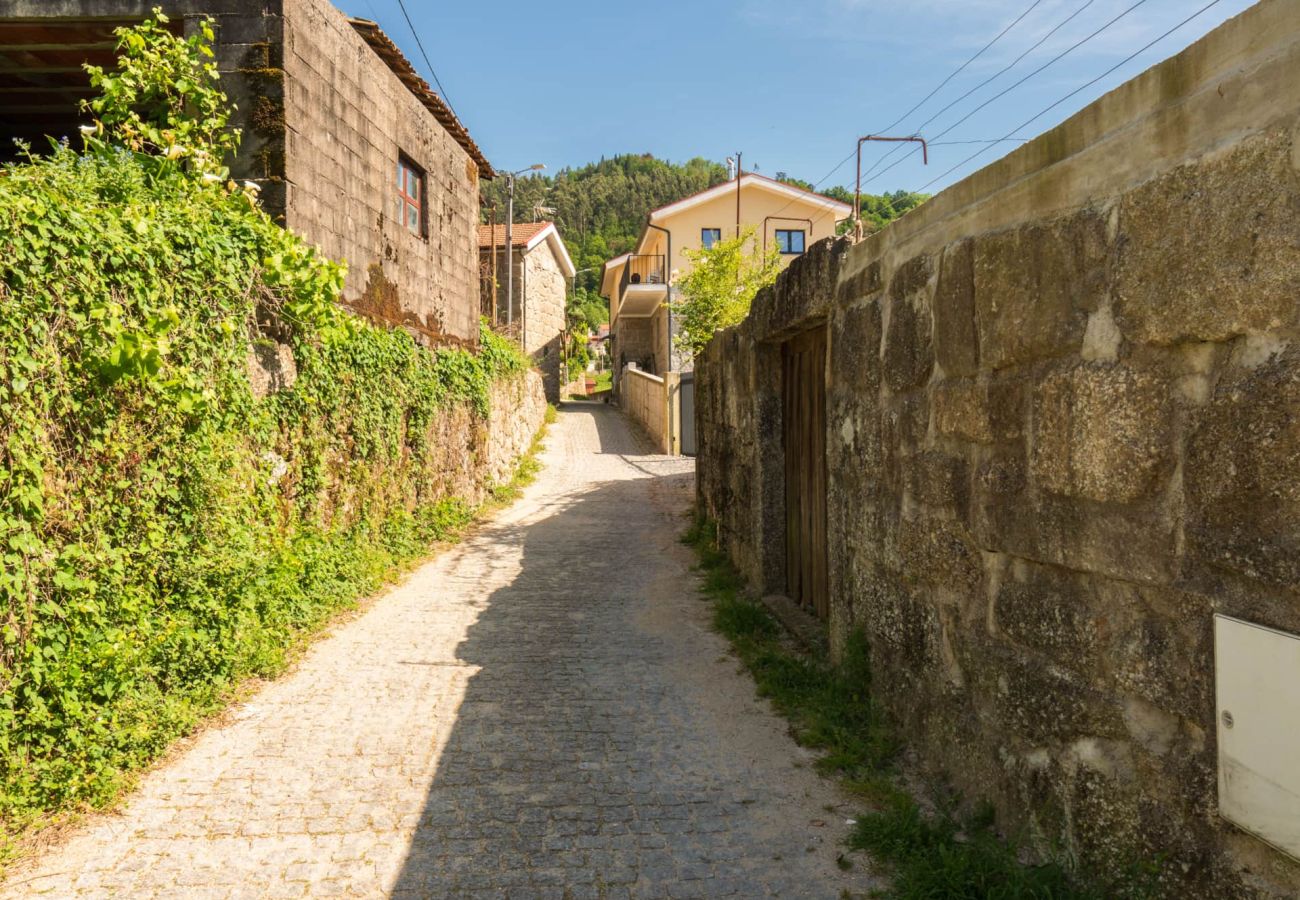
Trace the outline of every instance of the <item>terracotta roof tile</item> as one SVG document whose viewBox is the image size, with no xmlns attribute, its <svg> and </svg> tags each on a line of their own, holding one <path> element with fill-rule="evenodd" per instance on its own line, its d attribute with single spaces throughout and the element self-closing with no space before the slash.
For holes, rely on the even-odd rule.
<svg viewBox="0 0 1300 900">
<path fill-rule="evenodd" d="M 552 225 L 549 221 L 537 223 L 517 223 L 513 225 L 512 234 L 512 242 L 515 247 L 523 247 L 540 233 Z M 506 228 L 505 224 L 493 225 L 478 225 L 478 239 L 480 248 L 489 248 L 493 246 L 504 247 L 506 238 Z"/>
<path fill-rule="evenodd" d="M 427 82 L 421 77 L 395 44 L 375 22 L 358 18 L 351 18 L 350 24 L 400 80 L 423 104 L 471 157 L 477 165 L 482 178 L 493 178 L 496 174 L 493 168 L 445 100 L 430 88 Z"/>
</svg>

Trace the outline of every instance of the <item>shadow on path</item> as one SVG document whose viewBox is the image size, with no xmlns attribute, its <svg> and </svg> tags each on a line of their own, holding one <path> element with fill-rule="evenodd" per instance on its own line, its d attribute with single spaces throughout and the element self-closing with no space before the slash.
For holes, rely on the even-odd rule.
<svg viewBox="0 0 1300 900">
<path fill-rule="evenodd" d="M 755 772 L 701 707 L 721 646 L 703 627 L 683 553 L 674 547 L 689 493 L 690 473 L 651 477 L 656 458 L 643 458 L 635 476 L 613 459 L 592 457 L 591 472 L 616 477 L 583 483 L 581 473 L 570 472 L 571 491 L 542 497 L 543 512 L 523 523 L 501 523 L 500 544 L 522 547 L 521 569 L 510 584 L 491 593 L 452 660 L 425 661 L 474 667 L 394 892 L 398 897 L 835 897 L 839 890 L 819 880 L 802 843 L 793 847 L 785 810 L 766 801 L 765 780 L 782 778 L 780 770 Z M 588 413 L 583 404 L 565 404 L 566 413 L 594 416 L 603 454 L 638 455 L 637 440 L 609 406 Z"/>
</svg>

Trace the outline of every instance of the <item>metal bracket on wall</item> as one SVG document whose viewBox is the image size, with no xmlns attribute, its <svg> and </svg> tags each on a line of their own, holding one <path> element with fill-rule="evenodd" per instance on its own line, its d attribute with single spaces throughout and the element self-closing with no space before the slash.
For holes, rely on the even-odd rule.
<svg viewBox="0 0 1300 900">
<path fill-rule="evenodd" d="M 916 142 L 921 144 L 923 155 L 923 164 L 928 165 L 928 146 L 926 140 L 918 135 L 901 136 L 866 135 L 858 139 L 856 147 L 856 167 L 855 200 L 853 209 L 854 225 L 854 239 L 855 243 L 861 240 L 862 236 L 861 227 L 861 149 L 864 142 L 871 141 L 894 142 Z"/>
</svg>

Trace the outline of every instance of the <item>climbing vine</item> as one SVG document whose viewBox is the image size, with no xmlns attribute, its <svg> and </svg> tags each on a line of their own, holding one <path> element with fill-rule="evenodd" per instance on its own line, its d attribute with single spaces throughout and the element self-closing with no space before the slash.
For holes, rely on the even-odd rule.
<svg viewBox="0 0 1300 900">
<path fill-rule="evenodd" d="M 103 92 L 77 148 L 65 145 L 0 169 L 0 752 L 0 837 L 52 810 L 112 798 L 124 779 L 216 706 L 239 679 L 276 672 L 297 639 L 467 520 L 473 509 L 452 490 L 477 448 L 493 382 L 524 372 L 528 362 L 513 345 L 483 329 L 481 352 L 425 350 L 403 331 L 375 327 L 346 314 L 337 303 L 345 272 L 259 210 L 254 186 L 233 184 L 223 162 L 236 145 L 210 59 L 210 24 L 188 41 L 170 35 L 156 20 L 119 32 L 120 68 L 91 74 Z M 250 351 L 257 345 L 290 347 L 298 375 L 291 389 L 258 398 L 250 380 Z M 431 438 L 446 416 L 464 417 L 464 443 L 450 448 Z"/>
</svg>

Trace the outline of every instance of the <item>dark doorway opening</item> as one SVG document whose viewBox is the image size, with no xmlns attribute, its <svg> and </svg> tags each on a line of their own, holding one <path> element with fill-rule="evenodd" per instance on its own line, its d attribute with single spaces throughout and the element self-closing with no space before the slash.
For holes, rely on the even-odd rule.
<svg viewBox="0 0 1300 900">
<path fill-rule="evenodd" d="M 826 407 L 825 370 L 827 354 L 827 333 L 824 325 L 804 332 L 784 343 L 782 347 L 783 385 L 783 428 L 785 468 L 786 532 L 786 590 L 790 598 L 825 619 L 829 612 L 827 549 L 827 524 Z"/>
<path fill-rule="evenodd" d="M 92 117 L 81 111 L 81 102 L 95 94 L 83 65 L 92 64 L 111 69 L 117 64 L 115 28 L 138 23 L 138 19 L 48 18 L 0 20 L 0 161 L 10 161 L 21 156 L 15 140 L 28 143 L 37 154 L 49 150 L 49 138 L 76 140 L 79 125 L 87 124 Z M 174 21 L 171 27 L 179 33 L 183 25 Z"/>
</svg>

